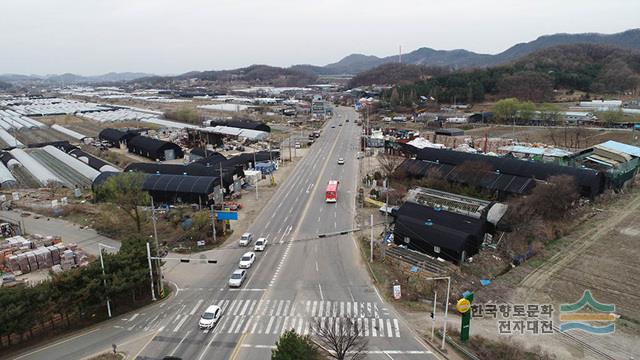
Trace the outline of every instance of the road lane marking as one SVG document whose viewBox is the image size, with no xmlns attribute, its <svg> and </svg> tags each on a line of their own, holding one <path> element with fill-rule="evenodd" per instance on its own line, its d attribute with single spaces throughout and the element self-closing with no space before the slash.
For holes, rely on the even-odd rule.
<svg viewBox="0 0 640 360">
<path fill-rule="evenodd" d="M 128 319 L 128 322 L 132 322 L 133 321 L 140 315 L 139 313 L 135 313 L 132 317 Z"/>
<path fill-rule="evenodd" d="M 189 330 L 186 334 L 180 341 L 177 345 L 169 355 L 169 356 L 173 356 L 181 345 L 190 334 L 193 331 Z"/>
<path fill-rule="evenodd" d="M 187 319 L 188 317 L 188 315 L 184 315 L 182 319 L 174 329 L 173 332 L 177 332 Z"/>
<path fill-rule="evenodd" d="M 324 300 L 324 298 L 321 285 L 319 282 L 318 286 L 320 291 L 321 300 Z M 321 303 L 321 307 L 322 309 L 322 305 Z"/>
<path fill-rule="evenodd" d="M 200 299 L 196 304 L 189 314 L 190 316 L 194 315 L 198 308 L 199 308 L 203 301 L 203 299 Z"/>
<path fill-rule="evenodd" d="M 315 266 L 316 272 L 319 272 L 318 262 L 316 260 L 315 262 Z"/>
</svg>

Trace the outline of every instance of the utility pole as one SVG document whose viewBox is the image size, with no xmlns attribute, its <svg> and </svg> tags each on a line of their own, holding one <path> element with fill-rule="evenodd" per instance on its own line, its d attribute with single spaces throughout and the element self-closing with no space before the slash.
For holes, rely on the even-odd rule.
<svg viewBox="0 0 640 360">
<path fill-rule="evenodd" d="M 371 214 L 370 221 L 370 262 L 373 262 L 373 243 L 374 239 L 373 220 L 373 214 Z"/>
<path fill-rule="evenodd" d="M 435 340 L 434 339 L 435 327 L 436 319 L 436 315 L 437 295 L 437 291 L 434 290 L 434 296 L 432 312 L 432 322 L 431 341 Z"/>
<path fill-rule="evenodd" d="M 261 171 L 257 180 L 256 178 L 256 200 L 259 200 L 258 188 L 258 184 L 262 174 Z M 256 156 L 255 147 L 254 149 L 253 155 L 254 159 L 254 170 L 257 170 L 256 161 Z"/>
<path fill-rule="evenodd" d="M 103 282 L 105 290 L 106 296 L 106 302 L 108 314 L 108 317 L 111 318 L 112 316 L 110 301 L 108 294 L 107 288 L 107 284 L 105 270 L 103 258 L 103 247 L 114 249 L 113 247 L 99 243 L 98 244 L 100 255 L 100 262 L 102 270 Z"/>
<path fill-rule="evenodd" d="M 215 244 L 217 242 L 216 238 L 216 234 L 215 219 L 214 205 L 212 203 L 211 208 L 211 214 L 212 228 L 213 240 Z"/>
<path fill-rule="evenodd" d="M 155 208 L 153 198 L 151 198 L 152 214 L 152 221 L 154 234 L 154 238 L 156 249 L 156 254 L 159 258 L 159 245 L 157 232 Z M 162 266 L 161 260 L 158 260 L 157 264 L 159 281 L 159 293 L 160 297 L 164 297 L 164 291 L 163 278 L 161 266 Z"/>
<path fill-rule="evenodd" d="M 151 258 L 150 248 L 150 244 L 148 241 L 146 244 L 147 249 L 147 253 L 149 270 L 150 278 L 151 289 L 152 301 L 156 301 L 155 293 L 154 288 L 154 283 L 152 267 Z"/>
</svg>

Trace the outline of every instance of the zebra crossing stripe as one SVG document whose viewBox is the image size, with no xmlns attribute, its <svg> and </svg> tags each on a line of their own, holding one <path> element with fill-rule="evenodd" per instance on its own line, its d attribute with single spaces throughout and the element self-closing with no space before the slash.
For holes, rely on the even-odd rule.
<svg viewBox="0 0 640 360">
<path fill-rule="evenodd" d="M 282 313 L 283 317 L 284 315 L 285 317 L 288 312 L 291 301 L 290 300 L 286 300 L 286 302 Z"/>
<path fill-rule="evenodd" d="M 318 314 L 319 317 L 323 316 L 324 311 L 323 310 L 323 306 L 324 302 L 323 301 L 319 301 Z M 314 316 L 316 315 L 314 314 L 313 314 Z"/>
<path fill-rule="evenodd" d="M 345 306 L 344 302 L 340 302 L 340 316 L 343 317 L 345 312 Z"/>
<path fill-rule="evenodd" d="M 272 334 L 277 334 L 278 332 L 277 328 L 278 329 L 280 328 L 283 318 L 281 317 L 277 317 L 276 323 L 274 328 Z"/>
<path fill-rule="evenodd" d="M 248 317 L 247 321 L 245 325 L 245 326 L 242 331 L 243 334 L 248 332 L 249 327 L 251 324 L 252 320 L 254 320 L 254 318 L 252 317 Z"/>
<path fill-rule="evenodd" d="M 372 319 L 371 326 L 371 335 L 372 337 L 376 337 L 378 336 L 377 331 L 376 319 Z M 363 320 L 368 323 L 369 321 L 368 317 Z"/>
<path fill-rule="evenodd" d="M 400 337 L 400 333 L 398 321 L 397 319 L 393 319 L 394 326 L 395 330 L 395 335 L 396 337 Z"/>
<path fill-rule="evenodd" d="M 295 302 L 293 302 L 293 303 L 290 310 L 289 315 L 290 316 L 295 316 L 295 312 L 297 303 Z"/>
<path fill-rule="evenodd" d="M 389 319 L 386 320 L 387 330 L 387 337 L 393 337 L 393 330 L 391 326 L 391 320 Z"/>
<path fill-rule="evenodd" d="M 251 334 L 256 333 L 256 329 L 259 323 L 260 323 L 260 318 L 261 320 L 260 316 L 257 316 L 255 319 L 253 326 L 251 330 Z"/>
<path fill-rule="evenodd" d="M 272 326 L 275 319 L 275 317 L 270 317 L 267 327 L 264 333 L 267 334 L 269 334 Z"/>
<path fill-rule="evenodd" d="M 312 313 L 311 311 L 310 316 L 315 316 L 315 314 L 317 307 L 317 301 L 313 301 Z"/>
<path fill-rule="evenodd" d="M 247 309 L 251 302 L 250 300 L 247 300 L 242 308 L 242 309 L 239 314 L 240 316 L 244 316 Z"/>
<path fill-rule="evenodd" d="M 363 319 L 361 317 L 361 320 L 363 320 L 364 330 L 364 336 L 367 337 L 369 336 L 369 332 L 368 323 L 367 319 Z"/>
<path fill-rule="evenodd" d="M 237 323 L 240 318 L 236 316 L 237 317 L 233 317 L 233 320 L 231 324 L 228 329 L 227 333 L 232 333 L 234 328 L 235 327 Z"/>
<path fill-rule="evenodd" d="M 275 315 L 277 316 L 281 316 L 280 315 L 282 309 L 283 303 L 281 300 L 278 304 L 277 310 Z"/>
<path fill-rule="evenodd" d="M 252 314 L 255 307 L 258 301 L 257 300 L 253 300 L 250 305 L 250 306 L 247 311 L 247 315 L 251 315 Z"/>
</svg>

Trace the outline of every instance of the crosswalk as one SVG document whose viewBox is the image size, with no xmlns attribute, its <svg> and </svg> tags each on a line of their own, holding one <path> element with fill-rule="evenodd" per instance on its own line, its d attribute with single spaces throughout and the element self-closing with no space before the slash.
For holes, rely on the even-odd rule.
<svg viewBox="0 0 640 360">
<path fill-rule="evenodd" d="M 399 338 L 401 334 L 398 319 L 391 316 L 387 309 L 374 302 L 359 302 L 320 300 L 293 300 L 224 299 L 210 300 L 200 299 L 192 308 L 182 304 L 161 315 L 142 321 L 135 325 L 125 326 L 135 321 L 139 314 L 123 320 L 126 324 L 121 327 L 131 331 L 138 329 L 148 330 L 161 328 L 164 332 L 176 333 L 195 325 L 201 312 L 208 306 L 214 304 L 220 306 L 223 312 L 222 317 L 216 327 L 210 330 L 200 330 L 204 333 L 237 334 L 252 334 L 277 335 L 293 328 L 298 334 L 309 335 L 319 324 L 338 327 L 350 319 L 355 322 L 362 333 L 365 337 L 392 337 Z"/>
</svg>

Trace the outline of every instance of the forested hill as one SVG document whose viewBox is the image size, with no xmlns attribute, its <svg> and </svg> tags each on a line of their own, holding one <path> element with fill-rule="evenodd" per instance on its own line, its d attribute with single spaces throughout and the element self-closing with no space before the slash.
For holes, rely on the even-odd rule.
<svg viewBox="0 0 640 360">
<path fill-rule="evenodd" d="M 195 79 L 199 80 L 217 82 L 225 82 L 238 81 L 256 84 L 278 86 L 303 86 L 315 82 L 317 78 L 315 74 L 308 72 L 289 68 L 289 69 L 264 65 L 252 65 L 248 67 L 230 70 L 210 71 L 194 71 L 175 76 L 156 76 L 143 78 L 135 80 L 134 82 L 154 86 L 160 86 L 164 84 L 169 84 L 174 81 L 179 80 Z"/>
<path fill-rule="evenodd" d="M 423 47 L 402 55 L 402 63 L 429 66 L 448 67 L 456 69 L 475 68 L 499 65 L 512 61 L 539 50 L 559 45 L 588 44 L 607 45 L 630 49 L 640 49 L 640 29 L 633 29 L 613 34 L 586 33 L 578 34 L 569 34 L 563 33 L 541 36 L 532 41 L 517 44 L 498 54 L 482 54 L 462 49 L 450 50 L 439 50 Z M 357 74 L 387 63 L 398 63 L 399 55 L 381 57 L 359 54 L 351 54 L 336 62 L 322 67 L 305 65 L 305 70 L 314 72 L 319 75 L 332 74 Z"/>
<path fill-rule="evenodd" d="M 552 99 L 554 89 L 578 90 L 593 93 L 619 93 L 627 91 L 637 91 L 640 87 L 640 51 L 593 44 L 575 44 L 573 45 L 562 45 L 537 51 L 510 64 L 483 69 L 455 72 L 417 81 L 412 84 L 400 85 L 394 91 L 390 91 L 386 96 L 409 103 L 421 95 L 434 97 L 441 102 L 450 102 L 454 97 L 461 102 L 475 102 L 484 100 L 488 95 L 505 98 L 510 97 L 540 102 Z"/>
</svg>

